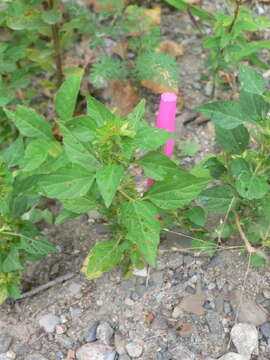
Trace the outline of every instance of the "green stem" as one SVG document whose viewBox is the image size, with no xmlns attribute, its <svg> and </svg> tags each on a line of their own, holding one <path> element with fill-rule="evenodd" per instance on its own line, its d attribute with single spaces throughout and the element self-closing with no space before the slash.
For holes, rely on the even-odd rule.
<svg viewBox="0 0 270 360">
<path fill-rule="evenodd" d="M 122 190 L 118 190 L 120 194 L 124 196 L 124 197 L 130 201 L 134 201 L 134 199 L 132 198 L 123 191 Z"/>
<path fill-rule="evenodd" d="M 234 13 L 234 17 L 232 22 L 228 30 L 229 33 L 232 32 L 234 26 L 236 21 L 239 14 L 240 7 L 242 3 L 242 0 L 236 0 L 236 7 Z"/>
</svg>

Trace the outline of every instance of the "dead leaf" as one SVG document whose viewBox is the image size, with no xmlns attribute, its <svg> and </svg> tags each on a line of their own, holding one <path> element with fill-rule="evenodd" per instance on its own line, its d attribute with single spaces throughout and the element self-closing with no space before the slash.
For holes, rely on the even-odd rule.
<svg viewBox="0 0 270 360">
<path fill-rule="evenodd" d="M 202 306 L 205 300 L 205 296 L 202 294 L 192 294 L 194 295 L 189 295 L 185 296 L 179 305 L 179 309 L 180 308 L 188 312 L 190 312 L 198 315 L 202 315 L 205 313 L 205 309 Z"/>
<path fill-rule="evenodd" d="M 117 54 L 119 56 L 123 59 L 125 59 L 127 50 L 128 48 L 128 42 L 126 41 L 122 41 L 118 43 L 111 49 L 113 53 Z"/>
<path fill-rule="evenodd" d="M 166 53 L 170 55 L 175 58 L 177 58 L 183 55 L 184 52 L 183 47 L 182 45 L 170 40 L 165 40 L 160 43 L 160 45 L 156 50 L 160 52 Z"/>
<path fill-rule="evenodd" d="M 157 6 L 151 9 L 144 9 L 144 13 L 147 17 L 151 18 L 152 24 L 153 25 L 157 25 L 161 23 L 161 7 L 159 6 Z"/>
<path fill-rule="evenodd" d="M 145 319 L 146 323 L 150 325 L 154 320 L 156 316 L 156 313 L 152 312 L 144 312 L 143 314 L 145 315 Z"/>
<path fill-rule="evenodd" d="M 112 105 L 118 109 L 117 113 L 121 116 L 125 116 L 131 112 L 133 108 L 137 105 L 139 101 L 139 97 L 136 88 L 128 81 L 118 79 L 110 81 L 109 86 L 107 90 L 108 96 L 111 99 Z"/>
<path fill-rule="evenodd" d="M 141 83 L 142 85 L 150 90 L 154 93 L 157 94 L 161 94 L 167 92 L 171 92 L 176 94 L 180 93 L 179 92 L 178 88 L 171 87 L 157 82 L 158 81 L 153 80 L 151 81 L 143 80 Z"/>
<path fill-rule="evenodd" d="M 194 326 L 192 325 L 185 325 L 187 326 L 183 326 L 179 331 L 180 336 L 183 337 L 189 337 L 187 336 L 191 335 L 191 333 L 193 329 Z"/>
</svg>

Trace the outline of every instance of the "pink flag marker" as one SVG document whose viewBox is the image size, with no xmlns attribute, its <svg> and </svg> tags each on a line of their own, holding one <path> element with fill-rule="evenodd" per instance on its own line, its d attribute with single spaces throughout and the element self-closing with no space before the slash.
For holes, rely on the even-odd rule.
<svg viewBox="0 0 270 360">
<path fill-rule="evenodd" d="M 176 129 L 176 108 L 177 96 L 173 93 L 162 93 L 160 101 L 159 109 L 156 121 L 156 127 L 165 130 L 169 132 L 175 133 Z M 174 148 L 174 139 L 170 139 L 164 146 L 163 153 L 168 157 L 172 157 Z M 154 179 L 148 179 L 147 184 L 147 190 L 154 183 Z"/>
</svg>

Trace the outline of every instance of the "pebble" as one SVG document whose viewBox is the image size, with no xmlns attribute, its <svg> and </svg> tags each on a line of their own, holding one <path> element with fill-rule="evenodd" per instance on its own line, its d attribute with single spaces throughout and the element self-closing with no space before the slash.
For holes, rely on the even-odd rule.
<svg viewBox="0 0 270 360">
<path fill-rule="evenodd" d="M 68 295 L 70 295 L 72 297 L 77 297 L 81 295 L 81 293 L 82 285 L 78 283 L 72 282 L 69 286 L 67 290 L 68 291 Z"/>
<path fill-rule="evenodd" d="M 9 359 L 15 359 L 16 357 L 16 353 L 15 352 L 10 350 L 10 352 L 9 350 L 6 354 Z"/>
<path fill-rule="evenodd" d="M 106 345 L 99 343 L 87 343 L 82 346 L 77 350 L 76 355 L 76 359 L 79 360 L 104 360 L 104 356 L 108 353 L 112 351 L 112 348 Z"/>
<path fill-rule="evenodd" d="M 70 310 L 70 314 L 73 320 L 77 318 L 81 315 L 82 312 L 80 308 L 76 307 L 75 308 L 71 307 L 70 306 L 69 312 Z"/>
<path fill-rule="evenodd" d="M 38 322 L 39 322 L 40 327 L 42 327 L 46 333 L 50 333 L 54 332 L 56 327 L 60 322 L 60 318 L 57 316 L 51 313 L 49 314 L 43 315 L 43 316 L 39 318 Z"/>
<path fill-rule="evenodd" d="M 104 360 L 114 360 L 118 359 L 118 355 L 116 351 L 114 351 L 104 354 Z"/>
<path fill-rule="evenodd" d="M 128 306 L 134 306 L 134 302 L 135 303 L 132 299 L 128 298 L 125 299 L 125 304 Z"/>
<path fill-rule="evenodd" d="M 0 360 L 11 360 L 7 355 L 3 353 L 4 354 L 0 354 Z"/>
<path fill-rule="evenodd" d="M 108 322 L 101 322 L 99 326 L 97 328 L 96 336 L 98 340 L 100 340 L 103 344 L 110 345 L 112 337 L 113 337 L 114 331 Z"/>
<path fill-rule="evenodd" d="M 212 290 L 216 288 L 216 284 L 214 283 L 209 283 L 208 288 L 208 290 Z"/>
<path fill-rule="evenodd" d="M 154 329 L 158 329 L 165 330 L 168 328 L 168 323 L 166 317 L 165 317 L 161 315 L 157 315 L 154 320 L 152 324 L 152 328 Z"/>
<path fill-rule="evenodd" d="M 249 360 L 251 356 L 254 351 L 257 351 L 258 345 L 258 332 L 255 326 L 251 324 L 244 323 L 240 323 L 234 325 L 231 331 L 231 338 L 239 354 L 244 355 Z"/>
<path fill-rule="evenodd" d="M 118 360 L 130 360 L 130 357 L 126 354 L 122 355 L 121 354 Z"/>
<path fill-rule="evenodd" d="M 29 349 L 28 345 L 24 344 L 21 344 L 16 350 L 17 355 L 24 355 L 30 352 L 30 347 Z"/>
<path fill-rule="evenodd" d="M 217 312 L 210 310 L 209 310 L 206 315 L 206 320 L 210 329 L 211 333 L 221 337 L 223 333 L 223 327 L 221 323 L 220 318 Z"/>
<path fill-rule="evenodd" d="M 231 312 L 231 307 L 229 303 L 227 302 L 225 302 L 224 305 L 224 312 L 228 314 Z"/>
<path fill-rule="evenodd" d="M 266 299 L 270 299 L 270 289 L 264 289 L 263 291 L 263 295 Z"/>
<path fill-rule="evenodd" d="M 67 349 L 71 349 L 73 345 L 74 342 L 73 341 L 71 338 L 64 334 L 60 335 L 56 335 L 55 340 L 56 338 L 56 340 L 63 348 Z"/>
<path fill-rule="evenodd" d="M 183 257 L 183 261 L 185 265 L 190 265 L 194 260 L 194 258 L 190 255 L 186 255 Z"/>
<path fill-rule="evenodd" d="M 3 353 L 7 352 L 12 342 L 12 338 L 9 334 L 3 333 L 4 334 L 0 334 L 0 354 Z"/>
<path fill-rule="evenodd" d="M 270 338 L 270 322 L 265 322 L 267 323 L 262 324 L 260 328 L 262 335 L 266 338 Z"/>
<path fill-rule="evenodd" d="M 143 347 L 141 345 L 131 342 L 126 345 L 126 350 L 129 356 L 133 358 L 137 358 L 141 356 L 143 352 Z"/>
<path fill-rule="evenodd" d="M 116 332 L 114 338 L 114 345 L 116 350 L 119 355 L 121 355 L 125 354 L 126 351 L 125 350 L 126 341 L 124 339 L 121 333 L 120 332 Z"/>
<path fill-rule="evenodd" d="M 220 358 L 218 359 L 221 360 L 246 360 L 248 359 L 244 356 L 243 355 L 231 352 L 229 353 L 228 353 L 224 355 Z"/>
<path fill-rule="evenodd" d="M 175 319 L 180 317 L 183 313 L 183 310 L 179 305 L 175 307 L 172 313 L 172 317 Z"/>
<path fill-rule="evenodd" d="M 93 342 L 97 340 L 97 329 L 100 324 L 100 321 L 97 321 L 89 328 L 84 337 L 84 340 L 88 343 L 89 343 Z"/>
<path fill-rule="evenodd" d="M 179 344 L 172 349 L 174 350 L 170 350 L 170 354 L 173 356 L 173 360 L 192 360 L 196 360 L 199 358 L 182 344 Z"/>
<path fill-rule="evenodd" d="M 47 358 L 46 358 L 42 355 L 38 353 L 35 353 L 31 354 L 27 356 L 26 356 L 24 360 L 47 360 Z"/>
</svg>

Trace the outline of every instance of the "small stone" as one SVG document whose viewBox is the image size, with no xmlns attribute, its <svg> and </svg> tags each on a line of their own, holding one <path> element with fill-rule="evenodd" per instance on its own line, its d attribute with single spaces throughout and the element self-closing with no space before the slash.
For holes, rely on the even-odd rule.
<svg viewBox="0 0 270 360">
<path fill-rule="evenodd" d="M 57 325 L 56 328 L 56 334 L 59 335 L 64 334 L 65 330 L 66 332 L 66 327 L 65 326 Z"/>
<path fill-rule="evenodd" d="M 57 358 L 61 360 L 62 359 L 66 356 L 60 351 L 57 351 L 55 354 Z"/>
<path fill-rule="evenodd" d="M 194 258 L 193 257 L 189 255 L 185 255 L 183 259 L 184 264 L 189 265 L 194 261 Z"/>
<path fill-rule="evenodd" d="M 99 212 L 95 210 L 90 210 L 92 211 L 88 212 L 88 215 L 90 219 L 94 219 L 96 220 L 101 218 L 102 217 L 100 213 Z"/>
<path fill-rule="evenodd" d="M 174 350 L 170 350 L 170 354 L 173 356 L 173 360 L 192 360 L 196 360 L 197 358 L 197 356 L 188 349 L 188 348 L 181 344 L 179 344 L 172 349 Z"/>
<path fill-rule="evenodd" d="M 111 351 L 113 352 L 109 352 L 105 354 L 104 355 L 104 360 L 116 360 L 118 357 L 118 355 L 116 351 Z"/>
<path fill-rule="evenodd" d="M 182 309 L 179 305 L 175 307 L 172 313 L 172 317 L 175 318 L 175 319 L 180 317 L 183 313 L 183 310 Z"/>
<path fill-rule="evenodd" d="M 89 329 L 86 333 L 84 337 L 85 341 L 89 343 L 93 342 L 97 340 L 97 329 L 100 324 L 100 321 L 96 321 Z"/>
<path fill-rule="evenodd" d="M 270 289 L 264 289 L 263 292 L 263 294 L 266 299 L 270 299 Z"/>
<path fill-rule="evenodd" d="M 211 283 L 208 285 L 208 289 L 211 290 L 215 289 L 216 288 L 216 284 L 215 283 Z"/>
<path fill-rule="evenodd" d="M 77 350 L 76 355 L 76 359 L 79 360 L 104 360 L 105 353 L 106 354 L 110 352 L 114 350 L 110 347 L 106 345 L 99 343 L 87 343 L 82 346 Z"/>
<path fill-rule="evenodd" d="M 133 358 L 137 358 L 141 356 L 143 352 L 143 347 L 141 345 L 134 343 L 131 342 L 126 345 L 126 349 L 129 356 Z"/>
<path fill-rule="evenodd" d="M 228 314 L 231 312 L 231 307 L 229 303 L 227 302 L 225 302 L 224 305 L 224 312 Z"/>
<path fill-rule="evenodd" d="M 16 357 L 16 353 L 13 351 L 9 350 L 6 354 L 8 358 L 14 360 Z"/>
<path fill-rule="evenodd" d="M 130 298 L 126 298 L 125 300 L 125 304 L 128 306 L 133 306 L 135 302 L 131 299 Z"/>
<path fill-rule="evenodd" d="M 210 310 L 209 310 L 206 315 L 206 319 L 211 333 L 221 337 L 223 333 L 223 327 L 221 323 L 219 315 L 214 311 Z"/>
<path fill-rule="evenodd" d="M 210 97 L 212 96 L 213 88 L 213 83 L 212 81 L 208 81 L 205 86 L 204 88 L 206 96 Z"/>
<path fill-rule="evenodd" d="M 130 360 L 130 358 L 127 354 L 123 354 L 122 356 L 121 354 L 118 360 Z"/>
<path fill-rule="evenodd" d="M 42 327 L 46 333 L 51 333 L 55 331 L 56 326 L 60 323 L 60 319 L 59 317 L 55 315 L 50 313 L 50 314 L 43 315 L 39 320 L 39 324 L 41 328 Z"/>
<path fill-rule="evenodd" d="M 69 311 L 70 311 L 70 314 L 73 320 L 77 318 L 81 315 L 82 312 L 80 308 L 76 307 L 76 308 L 71 307 Z M 62 319 L 61 322 L 63 323 Z"/>
<path fill-rule="evenodd" d="M 103 344 L 110 345 L 112 337 L 113 337 L 114 331 L 110 325 L 110 324 L 106 322 L 101 322 L 97 329 L 97 339 L 101 341 Z"/>
<path fill-rule="evenodd" d="M 47 360 L 47 358 L 46 358 L 42 355 L 38 353 L 33 353 L 35 354 L 31 354 L 25 357 L 25 360 Z"/>
<path fill-rule="evenodd" d="M 126 351 L 125 350 L 126 341 L 124 339 L 121 333 L 117 332 L 114 337 L 114 345 L 116 350 L 119 355 L 121 355 L 125 354 Z"/>
<path fill-rule="evenodd" d="M 76 297 L 81 295 L 81 291 L 82 285 L 74 282 L 72 282 L 69 286 L 67 290 L 69 295 L 72 297 L 74 296 Z"/>
<path fill-rule="evenodd" d="M 270 322 L 265 322 L 267 323 L 262 324 L 260 328 L 262 335 L 266 338 L 270 338 Z"/>
<path fill-rule="evenodd" d="M 60 335 L 57 335 L 55 338 L 58 343 L 64 348 L 67 349 L 71 349 L 73 347 L 73 343 L 74 343 L 72 339 L 66 335 L 64 334 Z"/>
<path fill-rule="evenodd" d="M 152 327 L 155 329 L 159 329 L 164 330 L 168 329 L 168 324 L 167 320 L 164 316 L 160 315 L 156 316 L 152 324 Z"/>
<path fill-rule="evenodd" d="M 231 331 L 231 338 L 239 354 L 243 355 L 249 359 L 254 351 L 256 351 L 258 347 L 258 332 L 255 326 L 250 324 L 244 323 L 240 323 L 234 325 Z"/>
<path fill-rule="evenodd" d="M 0 360 L 10 360 L 10 359 L 5 353 L 1 353 L 3 354 L 0 354 Z"/>
<path fill-rule="evenodd" d="M 96 303 L 98 306 L 102 306 L 103 305 L 103 301 L 99 299 L 96 301 Z"/>
<path fill-rule="evenodd" d="M 215 299 L 215 307 L 217 311 L 219 314 L 223 312 L 224 306 L 224 296 L 222 294 L 218 294 L 216 298 Z"/>
<path fill-rule="evenodd" d="M 0 334 L 0 354 L 3 353 L 7 352 L 12 342 L 12 338 L 9 334 L 3 333 L 4 334 Z"/>
<path fill-rule="evenodd" d="M 228 353 L 224 355 L 220 358 L 218 359 L 221 360 L 246 360 L 248 359 L 244 356 L 243 355 L 231 352 L 229 353 Z"/>
<path fill-rule="evenodd" d="M 16 350 L 17 355 L 24 355 L 30 352 L 30 347 L 29 349 L 28 345 L 24 344 L 20 345 L 19 346 Z"/>
</svg>

